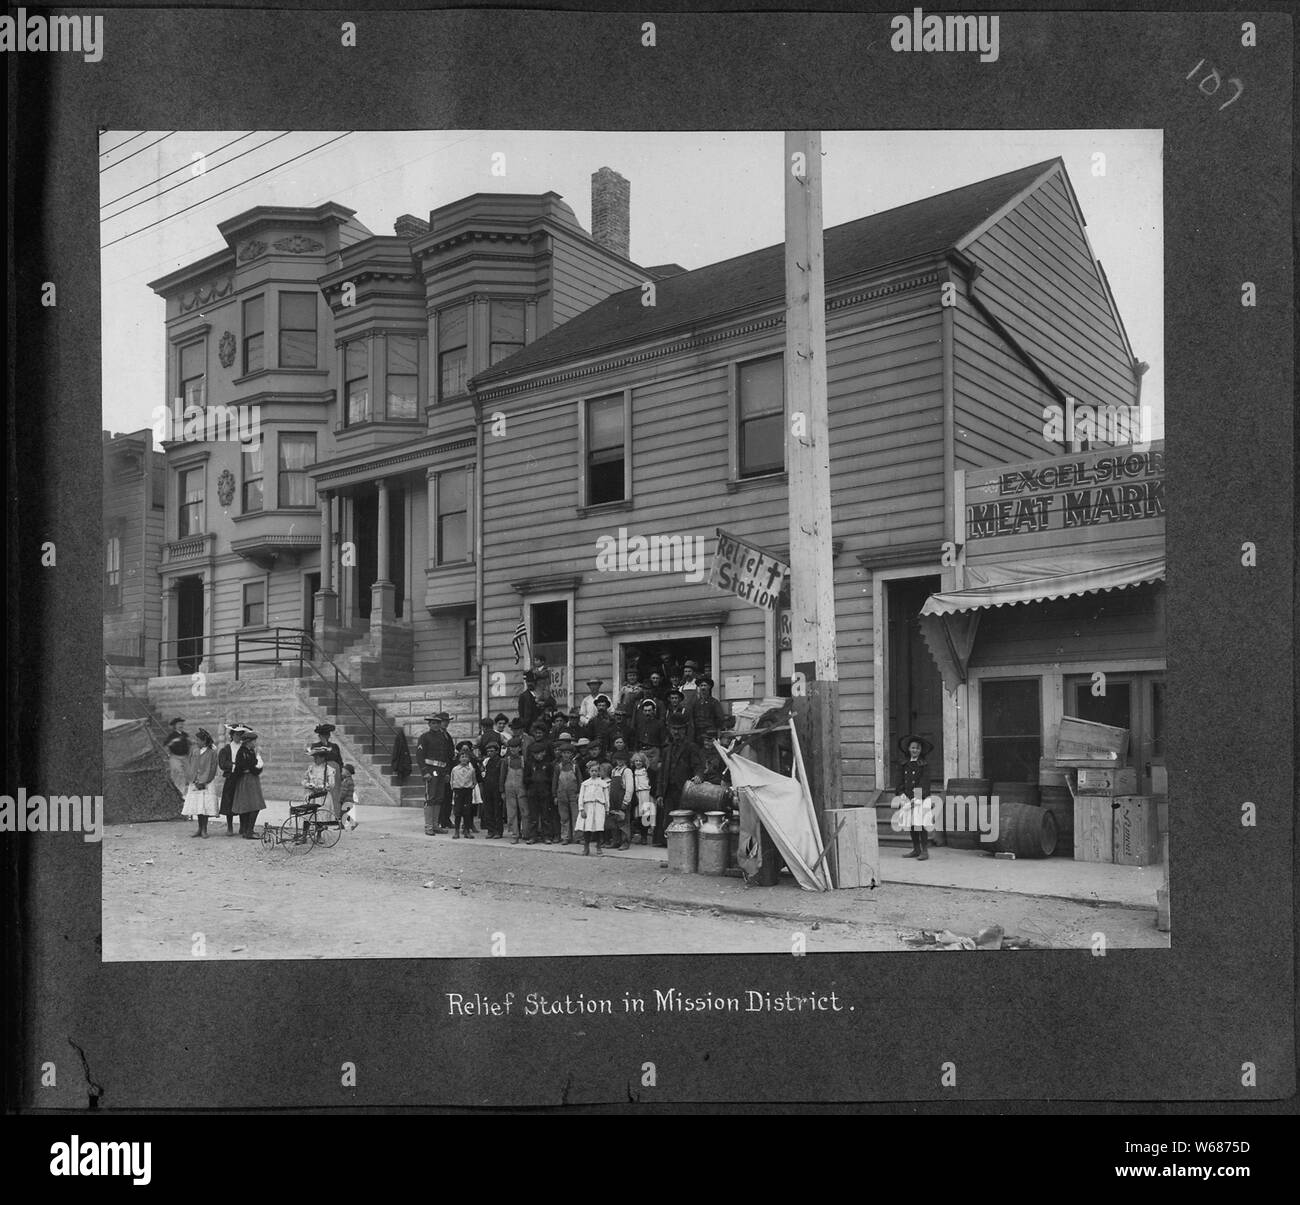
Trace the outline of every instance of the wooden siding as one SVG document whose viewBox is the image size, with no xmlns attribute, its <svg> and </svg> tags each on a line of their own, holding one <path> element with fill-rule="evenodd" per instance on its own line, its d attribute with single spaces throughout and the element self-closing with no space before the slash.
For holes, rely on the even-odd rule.
<svg viewBox="0 0 1300 1205">
<path fill-rule="evenodd" d="M 1136 387 L 1125 343 L 1108 305 L 1104 288 L 1084 233 L 1077 220 L 1063 180 L 1055 174 L 966 249 L 984 271 L 976 283 L 976 293 L 1065 392 L 1088 404 L 1129 405 L 1134 399 Z"/>
<path fill-rule="evenodd" d="M 964 469 L 1041 458 L 1063 450 L 1062 444 L 1049 444 L 1043 437 L 1043 408 L 1057 403 L 1055 395 L 959 290 L 958 303 L 954 308 L 954 467 Z"/>
<path fill-rule="evenodd" d="M 475 683 L 477 678 L 464 676 L 464 622 L 467 615 L 472 619 L 473 607 L 467 608 L 463 611 L 440 612 L 432 615 L 421 605 L 417 604 L 413 625 L 414 633 L 413 670 L 415 683 L 430 683 L 459 680 Z"/>
<path fill-rule="evenodd" d="M 577 577 L 574 620 L 574 669 L 579 681 L 592 673 L 612 680 L 612 640 L 602 623 L 636 614 L 725 611 L 715 675 L 753 674 L 761 694 L 770 655 L 765 614 L 678 572 L 602 573 L 595 568 L 600 535 L 676 535 L 702 538 L 701 569 L 707 574 L 717 526 L 774 549 L 788 545 L 786 485 L 780 477 L 727 488 L 731 363 L 784 349 L 784 333 L 779 327 L 710 348 L 602 374 L 577 389 L 552 388 L 486 404 L 508 414 L 506 438 L 487 438 L 485 480 L 485 652 L 491 670 L 505 672 L 508 694 L 491 700 L 490 708 L 510 711 L 521 684 L 509 642 L 522 602 L 510 583 L 532 577 Z M 862 803 L 874 789 L 871 579 L 855 553 L 914 540 L 933 541 L 936 566 L 943 528 L 942 322 L 935 289 L 831 314 L 828 387 L 832 432 L 833 535 L 843 545 L 835 563 L 841 728 L 845 797 Z M 578 401 L 623 388 L 632 390 L 633 504 L 627 508 L 578 513 Z"/>
<path fill-rule="evenodd" d="M 648 276 L 630 266 L 624 267 L 589 244 L 557 233 L 553 236 L 552 253 L 551 312 L 553 323 L 557 326 L 603 300 L 612 293 L 640 285 Z"/>
</svg>

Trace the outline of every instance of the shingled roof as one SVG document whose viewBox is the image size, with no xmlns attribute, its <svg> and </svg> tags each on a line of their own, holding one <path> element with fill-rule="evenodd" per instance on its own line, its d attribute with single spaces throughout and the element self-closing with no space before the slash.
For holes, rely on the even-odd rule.
<svg viewBox="0 0 1300 1205">
<path fill-rule="evenodd" d="M 784 244 L 777 245 L 655 281 L 656 305 L 644 307 L 639 286 L 613 294 L 474 378 L 473 387 L 479 388 L 526 371 L 666 335 L 685 333 L 725 315 L 779 302 L 784 298 Z M 830 282 L 946 250 L 1023 191 L 1059 160 L 1050 160 L 830 228 L 824 231 L 825 277 Z"/>
</svg>

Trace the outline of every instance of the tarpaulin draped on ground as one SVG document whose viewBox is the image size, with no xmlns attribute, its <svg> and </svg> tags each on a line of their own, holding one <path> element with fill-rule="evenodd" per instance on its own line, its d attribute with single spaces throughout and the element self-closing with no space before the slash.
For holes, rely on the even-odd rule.
<svg viewBox="0 0 1300 1205">
<path fill-rule="evenodd" d="M 105 716 L 103 732 L 104 796 L 104 822 L 108 824 L 173 819 L 180 815 L 182 798 L 170 779 L 167 758 L 150 732 L 148 720 L 112 720 Z"/>
<path fill-rule="evenodd" d="M 808 891 L 829 891 L 833 887 L 822 856 L 823 846 L 806 786 L 796 777 L 788 777 L 739 755 L 732 755 L 722 745 L 714 743 L 729 770 L 733 788 L 753 806 L 773 842 L 785 859 L 800 886 Z"/>
</svg>

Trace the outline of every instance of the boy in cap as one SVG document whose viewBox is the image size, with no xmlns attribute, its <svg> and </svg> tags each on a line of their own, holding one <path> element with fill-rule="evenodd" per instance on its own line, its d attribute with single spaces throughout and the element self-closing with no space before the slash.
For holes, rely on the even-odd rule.
<svg viewBox="0 0 1300 1205">
<path fill-rule="evenodd" d="M 576 843 L 577 802 L 580 784 L 580 769 L 576 761 L 573 739 L 569 733 L 565 732 L 558 737 L 556 749 L 557 757 L 553 771 L 552 794 L 559 820 L 559 838 L 561 844 Z"/>
<path fill-rule="evenodd" d="M 639 679 L 639 672 L 635 666 L 629 666 L 625 675 L 625 682 L 618 696 L 618 705 L 633 714 L 639 706 L 644 696 L 644 689 Z"/>
<path fill-rule="evenodd" d="M 504 813 L 507 826 L 511 833 L 511 844 L 518 844 L 525 829 L 527 813 L 527 801 L 524 777 L 526 757 L 519 735 L 510 737 L 503 754 L 502 787 Z"/>
<path fill-rule="evenodd" d="M 472 759 L 470 742 L 463 742 L 458 750 L 457 763 L 452 770 L 450 779 L 454 810 L 453 838 L 459 839 L 462 835 L 469 839 L 473 839 L 474 827 L 473 815 L 474 809 L 473 794 L 478 778 Z"/>
<path fill-rule="evenodd" d="M 524 768 L 524 782 L 527 803 L 525 825 L 525 839 L 527 844 L 535 844 L 542 840 L 551 843 L 551 838 L 543 831 L 548 819 L 548 811 L 553 806 L 552 787 L 552 769 L 548 746 L 543 742 L 535 741 L 529 748 Z"/>
</svg>

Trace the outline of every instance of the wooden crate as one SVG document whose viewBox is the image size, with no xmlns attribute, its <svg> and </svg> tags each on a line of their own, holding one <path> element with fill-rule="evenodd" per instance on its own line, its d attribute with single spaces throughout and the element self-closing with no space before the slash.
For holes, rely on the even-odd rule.
<svg viewBox="0 0 1300 1205">
<path fill-rule="evenodd" d="M 1129 742 L 1129 730 L 1063 715 L 1058 728 L 1054 761 L 1071 765 L 1114 766 L 1122 764 L 1126 756 Z"/>
<path fill-rule="evenodd" d="M 828 847 L 827 860 L 832 881 L 836 888 L 869 887 L 879 884 L 879 852 L 876 809 L 872 807 L 828 809 L 824 812 L 823 840 Z"/>
<path fill-rule="evenodd" d="M 1110 796 L 1135 794 L 1137 789 L 1136 769 L 1131 767 L 1105 768 L 1081 768 L 1074 771 L 1073 791 L 1077 795 L 1103 795 Z"/>
<path fill-rule="evenodd" d="M 1086 862 L 1111 863 L 1113 859 L 1113 812 L 1110 797 L 1088 796 L 1076 796 L 1073 802 L 1074 860 Z"/>
<path fill-rule="evenodd" d="M 1116 797 L 1113 821 L 1113 861 L 1117 864 L 1136 866 L 1148 866 L 1160 863 L 1160 838 L 1158 818 L 1158 798 L 1154 796 L 1123 795 Z"/>
</svg>

